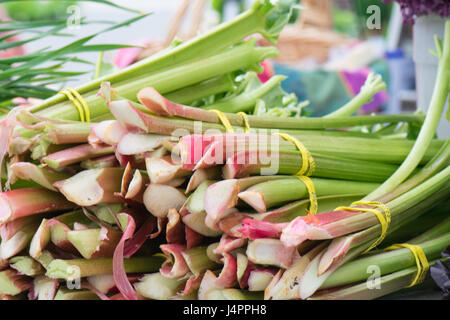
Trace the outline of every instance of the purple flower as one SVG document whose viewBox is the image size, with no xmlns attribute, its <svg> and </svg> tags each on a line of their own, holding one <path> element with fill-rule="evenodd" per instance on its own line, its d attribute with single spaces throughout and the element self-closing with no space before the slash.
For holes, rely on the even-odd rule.
<svg viewBox="0 0 450 320">
<path fill-rule="evenodd" d="M 400 5 L 402 13 L 404 18 L 406 22 L 414 23 L 414 19 L 421 16 L 432 14 L 436 14 L 442 17 L 450 17 L 450 0 L 396 0 Z M 383 0 L 383 2 L 391 2 L 394 0 Z"/>
</svg>

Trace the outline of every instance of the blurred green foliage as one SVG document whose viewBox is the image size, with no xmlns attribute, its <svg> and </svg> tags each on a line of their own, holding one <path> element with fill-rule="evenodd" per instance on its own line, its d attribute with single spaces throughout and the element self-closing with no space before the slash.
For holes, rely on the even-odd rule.
<svg viewBox="0 0 450 320">
<path fill-rule="evenodd" d="M 27 1 L 15 1 L 4 3 L 3 5 L 6 10 L 8 14 L 13 20 L 20 21 L 52 20 L 55 19 L 63 19 L 69 15 L 66 11 L 68 7 L 77 3 L 77 1 L 49 1 L 29 0 Z"/>
</svg>

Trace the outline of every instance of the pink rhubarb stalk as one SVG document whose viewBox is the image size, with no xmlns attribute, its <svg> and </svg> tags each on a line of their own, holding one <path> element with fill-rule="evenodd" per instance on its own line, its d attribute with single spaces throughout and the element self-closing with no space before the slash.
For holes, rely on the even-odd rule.
<svg viewBox="0 0 450 320">
<path fill-rule="evenodd" d="M 167 278 L 174 279 L 182 277 L 186 275 L 190 271 L 181 252 L 187 248 L 183 245 L 177 244 L 165 244 L 160 246 L 162 252 L 166 255 L 167 259 L 161 267 L 160 272 L 163 276 Z"/>
<path fill-rule="evenodd" d="M 67 200 L 59 194 L 43 188 L 24 188 L 0 193 L 0 224 L 2 224 L 13 221 L 20 218 L 41 213 L 73 209 L 75 205 Z"/>
<path fill-rule="evenodd" d="M 115 196 L 114 194 L 120 191 L 122 177 L 124 170 L 121 168 L 106 168 L 102 169 L 93 169 L 83 171 L 68 179 L 56 182 L 54 185 L 67 199 L 81 206 L 92 206 L 101 203 L 120 203 L 121 199 Z"/>
<path fill-rule="evenodd" d="M 100 157 L 114 153 L 113 147 L 107 145 L 103 145 L 96 147 L 94 147 L 88 144 L 85 144 L 54 153 L 42 158 L 41 162 L 46 164 L 50 167 L 54 169 L 65 167 L 70 165 L 75 164 L 87 159 Z"/>
</svg>

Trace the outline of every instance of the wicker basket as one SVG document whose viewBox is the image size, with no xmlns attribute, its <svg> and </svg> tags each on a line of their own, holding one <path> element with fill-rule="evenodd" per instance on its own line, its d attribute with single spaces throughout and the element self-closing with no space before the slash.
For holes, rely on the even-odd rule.
<svg viewBox="0 0 450 320">
<path fill-rule="evenodd" d="M 300 18 L 295 24 L 286 26 L 280 35 L 277 46 L 280 51 L 280 56 L 274 60 L 285 63 L 296 63 L 302 59 L 309 57 L 313 57 L 319 62 L 325 62 L 328 58 L 330 48 L 340 45 L 346 45 L 354 40 L 337 33 L 332 30 L 332 0 L 302 0 L 302 6 L 304 7 Z"/>
</svg>

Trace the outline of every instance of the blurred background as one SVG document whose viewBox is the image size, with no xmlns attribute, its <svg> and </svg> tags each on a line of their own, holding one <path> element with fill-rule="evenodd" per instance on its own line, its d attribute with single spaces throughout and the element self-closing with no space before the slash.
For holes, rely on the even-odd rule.
<svg viewBox="0 0 450 320">
<path fill-rule="evenodd" d="M 432 91 L 437 61 L 428 51 L 434 46 L 430 32 L 443 33 L 443 17 L 431 15 L 435 22 L 429 22 L 430 18 L 405 22 L 398 2 L 375 0 L 279 0 L 288 9 L 293 3 L 302 6 L 293 16 L 290 24 L 281 34 L 278 44 L 280 58 L 264 62 L 265 72 L 259 76 L 264 81 L 274 74 L 288 75 L 282 86 L 286 91 L 295 93 L 302 100 L 310 100 L 310 116 L 322 116 L 342 105 L 358 93 L 368 74 L 373 71 L 381 74 L 389 89 L 378 94 L 372 103 L 366 105 L 359 112 L 363 114 L 413 112 L 418 108 L 425 113 Z M 108 23 L 125 21 L 140 13 L 152 13 L 148 17 L 110 32 L 102 33 L 95 37 L 95 44 L 128 44 L 136 47 L 114 50 L 85 52 L 79 53 L 76 57 L 96 64 L 100 57 L 104 64 L 104 72 L 112 72 L 153 54 L 166 47 L 175 39 L 187 40 L 204 31 L 232 18 L 250 6 L 253 1 L 239 0 L 114 0 L 110 2 L 135 11 L 130 11 L 93 1 L 14 1 L 4 3 L 1 8 L 1 20 L 6 21 L 67 21 L 67 28 L 59 33 L 46 35 L 24 43 L 23 47 L 0 51 L 1 57 L 31 53 L 46 48 L 57 49 L 74 41 L 74 38 L 81 38 L 103 30 Z M 70 61 L 63 65 L 64 70 L 84 71 L 79 76 L 64 79 L 64 86 L 74 86 L 93 77 L 95 67 Z M 439 137 L 450 137 L 450 129 L 447 120 L 443 119 L 439 128 Z M 22 32 L 16 36 L 15 41 L 33 37 L 33 33 Z M 422 36 L 414 45 L 414 34 Z M 261 40 L 259 45 L 265 45 L 265 41 Z"/>
</svg>

